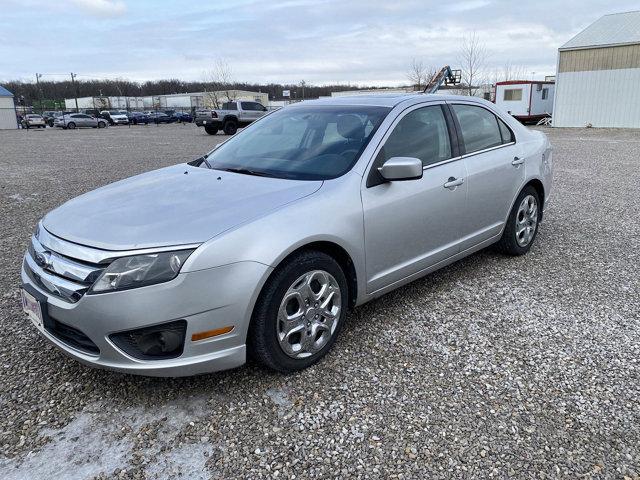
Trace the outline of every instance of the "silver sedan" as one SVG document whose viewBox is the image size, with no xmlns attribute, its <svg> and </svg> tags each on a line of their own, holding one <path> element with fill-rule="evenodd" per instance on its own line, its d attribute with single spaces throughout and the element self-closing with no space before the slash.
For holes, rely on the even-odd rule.
<svg viewBox="0 0 640 480">
<path fill-rule="evenodd" d="M 552 151 L 545 134 L 527 129 L 492 104 L 476 98 L 417 94 L 413 95 L 345 97 L 305 102 L 270 113 L 199 159 L 126 179 L 77 197 L 47 214 L 38 224 L 22 266 L 22 308 L 42 335 L 69 355 L 89 365 L 144 375 L 183 376 L 242 366 L 248 354 L 276 371 L 289 372 L 311 366 L 329 351 L 344 325 L 347 311 L 492 244 L 507 255 L 523 255 L 530 250 L 549 201 L 552 175 Z"/>
<path fill-rule="evenodd" d="M 108 126 L 107 121 L 101 118 L 96 118 L 90 115 L 81 113 L 73 113 L 69 114 L 66 114 L 56 117 L 54 121 L 54 126 L 66 129 L 73 129 L 85 127 L 98 128 L 104 128 Z"/>
</svg>

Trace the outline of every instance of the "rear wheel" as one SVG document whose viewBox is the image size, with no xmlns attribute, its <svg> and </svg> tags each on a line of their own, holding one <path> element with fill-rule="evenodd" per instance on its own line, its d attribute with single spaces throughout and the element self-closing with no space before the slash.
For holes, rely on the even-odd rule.
<svg viewBox="0 0 640 480">
<path fill-rule="evenodd" d="M 331 349 L 343 325 L 349 300 L 346 278 L 338 263 L 331 257 L 321 252 L 308 251 L 297 254 L 278 267 L 267 282 L 260 295 L 253 313 L 247 341 L 250 354 L 262 364 L 280 372 L 287 373 L 307 368 L 317 362 Z"/>
<path fill-rule="evenodd" d="M 540 203 L 540 201 L 537 191 L 531 186 L 526 186 L 518 196 L 513 206 L 506 224 L 502 237 L 496 246 L 503 253 L 516 256 L 526 254 L 530 249 L 537 235 Z"/>
<path fill-rule="evenodd" d="M 98 123 L 97 127 L 100 128 L 105 128 L 107 126 L 105 122 L 98 122 Z"/>
<path fill-rule="evenodd" d="M 71 122 L 67 123 L 67 128 L 70 129 L 74 129 L 76 128 L 76 124 L 74 122 Z"/>
<path fill-rule="evenodd" d="M 212 135 L 216 135 L 218 131 L 218 128 L 213 126 L 207 125 L 205 125 L 205 130 L 207 134 Z"/>
<path fill-rule="evenodd" d="M 223 128 L 224 133 L 228 135 L 233 135 L 237 132 L 238 126 L 236 122 L 232 120 L 229 120 L 224 123 Z"/>
</svg>

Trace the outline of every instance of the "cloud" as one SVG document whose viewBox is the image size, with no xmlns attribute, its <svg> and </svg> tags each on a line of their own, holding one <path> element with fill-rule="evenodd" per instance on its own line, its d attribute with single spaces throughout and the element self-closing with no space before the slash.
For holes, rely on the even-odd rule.
<svg viewBox="0 0 640 480">
<path fill-rule="evenodd" d="M 71 3 L 88 12 L 97 15 L 105 15 L 114 16 L 123 14 L 126 10 L 126 6 L 123 0 L 70 0 Z"/>
</svg>

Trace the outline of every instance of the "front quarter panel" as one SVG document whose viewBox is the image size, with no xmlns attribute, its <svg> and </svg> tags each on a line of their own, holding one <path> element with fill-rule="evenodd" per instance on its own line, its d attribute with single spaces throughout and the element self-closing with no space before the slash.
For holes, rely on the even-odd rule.
<svg viewBox="0 0 640 480">
<path fill-rule="evenodd" d="M 343 248 L 352 259 L 358 279 L 365 279 L 363 246 L 364 240 L 362 210 L 359 189 L 361 177 L 351 172 L 341 177 L 324 182 L 322 187 L 315 193 L 234 229 L 218 235 L 199 247 L 185 263 L 182 271 L 189 272 L 237 262 L 248 261 L 258 262 L 268 266 L 275 267 L 292 252 L 313 242 L 331 242 Z M 358 299 L 362 298 L 361 286 L 362 282 L 358 281 Z"/>
</svg>

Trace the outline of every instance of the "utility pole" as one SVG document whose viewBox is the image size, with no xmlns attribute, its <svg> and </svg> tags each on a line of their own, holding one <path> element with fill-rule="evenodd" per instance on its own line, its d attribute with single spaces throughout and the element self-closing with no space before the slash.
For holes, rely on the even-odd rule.
<svg viewBox="0 0 640 480">
<path fill-rule="evenodd" d="M 78 102 L 78 88 L 75 79 L 77 75 L 72 72 L 71 73 L 71 80 L 74 87 L 75 99 L 75 105 L 76 113 L 79 113 Z"/>
<path fill-rule="evenodd" d="M 42 76 L 42 74 L 38 73 L 36 73 L 36 80 L 38 92 L 38 94 L 40 102 L 40 111 L 41 115 L 43 111 L 43 105 L 42 92 L 40 86 L 39 80 Z"/>
</svg>

